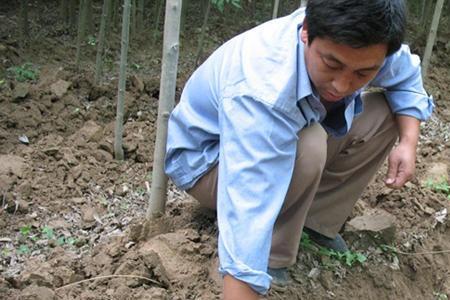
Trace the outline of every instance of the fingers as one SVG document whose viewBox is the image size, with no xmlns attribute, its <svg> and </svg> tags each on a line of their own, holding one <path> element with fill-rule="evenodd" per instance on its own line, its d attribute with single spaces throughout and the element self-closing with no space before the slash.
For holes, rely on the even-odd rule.
<svg viewBox="0 0 450 300">
<path fill-rule="evenodd" d="M 390 158 L 388 162 L 388 169 L 387 176 L 385 182 L 386 185 L 390 187 L 394 187 L 394 183 L 395 184 L 398 172 L 399 162 L 397 159 L 391 158 Z"/>
</svg>

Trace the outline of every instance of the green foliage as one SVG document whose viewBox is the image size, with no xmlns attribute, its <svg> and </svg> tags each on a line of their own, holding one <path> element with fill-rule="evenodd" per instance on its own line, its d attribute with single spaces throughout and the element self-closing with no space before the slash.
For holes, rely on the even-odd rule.
<svg viewBox="0 0 450 300">
<path fill-rule="evenodd" d="M 18 251 L 17 249 L 18 254 L 23 254 L 21 255 L 29 254 L 31 252 L 28 246 L 24 244 L 21 244 L 19 247 Z"/>
<path fill-rule="evenodd" d="M 97 42 L 97 40 L 95 36 L 90 36 L 92 35 L 88 36 L 87 40 L 87 44 L 91 46 L 96 46 Z"/>
<path fill-rule="evenodd" d="M 443 193 L 450 199 L 450 186 L 448 182 L 444 177 L 441 181 L 437 182 L 435 182 L 432 180 L 431 179 L 427 180 L 426 185 L 427 187 L 436 192 Z"/>
<path fill-rule="evenodd" d="M 42 234 L 48 239 L 53 239 L 54 237 L 54 233 L 53 229 L 47 226 L 44 226 L 42 230 Z"/>
<path fill-rule="evenodd" d="M 356 263 L 363 264 L 368 258 L 363 254 L 351 251 L 342 252 L 338 252 L 334 250 L 319 246 L 314 244 L 307 233 L 303 232 L 300 244 L 302 247 L 318 255 L 327 257 L 333 260 L 341 262 L 350 267 L 353 267 Z"/>
<path fill-rule="evenodd" d="M 445 294 L 441 292 L 434 292 L 433 295 L 434 295 L 436 300 L 448 300 L 448 296 Z"/>
<path fill-rule="evenodd" d="M 18 249 L 16 250 L 17 254 L 22 255 L 26 255 L 31 253 L 31 249 L 38 247 L 37 241 L 54 241 L 57 245 L 61 246 L 66 244 L 71 246 L 75 244 L 76 239 L 72 237 L 59 236 L 59 238 L 52 227 L 46 226 L 41 227 L 43 228 L 34 228 L 30 225 L 26 225 L 19 228 L 20 235 L 26 238 L 21 240 L 23 244 L 20 244 Z M 2 249 L 2 255 L 5 256 Z"/>
<path fill-rule="evenodd" d="M 16 80 L 20 82 L 31 81 L 37 80 L 39 76 L 38 75 L 38 70 L 34 68 L 32 64 L 30 63 L 25 63 L 24 65 L 18 66 L 8 68 L 7 70 Z"/>
<path fill-rule="evenodd" d="M 30 235 L 31 231 L 31 227 L 30 225 L 26 225 L 20 228 L 20 232 L 22 236 L 27 237 Z"/>
<path fill-rule="evenodd" d="M 214 7 L 215 6 L 221 13 L 222 11 L 223 13 L 225 4 L 230 4 L 237 8 L 241 8 L 241 1 L 239 0 L 210 0 Z"/>
</svg>

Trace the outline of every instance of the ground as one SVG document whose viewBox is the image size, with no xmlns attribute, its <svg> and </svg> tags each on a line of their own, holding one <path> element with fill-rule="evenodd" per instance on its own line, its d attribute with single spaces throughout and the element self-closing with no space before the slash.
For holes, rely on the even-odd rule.
<svg viewBox="0 0 450 300">
<path fill-rule="evenodd" d="M 221 299 L 221 279 L 217 273 L 217 224 L 213 212 L 202 210 L 193 199 L 170 184 L 166 216 L 152 223 L 146 223 L 147 193 L 151 180 L 152 161 L 159 88 L 159 70 L 142 71 L 152 62 L 157 61 L 157 53 L 135 52 L 130 59 L 139 62 L 139 68 L 132 69 L 127 81 L 124 145 L 126 159 L 122 163 L 113 159 L 113 148 L 117 76 L 111 68 L 100 86 L 94 84 L 92 63 L 95 52 L 87 47 L 85 60 L 80 69 L 74 68 L 72 41 L 55 27 L 40 39 L 34 39 L 32 46 L 21 47 L 16 38 L 8 33 L 15 23 L 14 13 L 4 8 L 5 14 L 0 16 L 6 25 L 0 31 L 0 174 L 0 294 L 2 299 Z M 428 123 L 422 125 L 422 134 L 418 151 L 416 179 L 400 190 L 387 189 L 383 184 L 384 166 L 359 201 L 343 233 L 350 244 L 353 253 L 342 259 L 322 251 L 304 239 L 301 245 L 297 264 L 290 269 L 292 284 L 286 289 L 272 289 L 266 299 L 446 299 L 450 293 L 449 264 L 449 227 L 446 212 L 450 207 L 448 184 L 442 184 L 442 176 L 448 177 L 450 101 L 448 52 L 442 47 L 437 49 L 426 87 L 435 98 L 436 112 Z M 22 83 L 7 69 L 30 61 L 40 75 Z M 191 56 L 185 55 L 181 58 L 177 96 L 193 68 Z M 358 221 L 380 220 L 375 233 L 358 226 Z M 223 37 L 214 36 L 219 43 Z"/>
</svg>

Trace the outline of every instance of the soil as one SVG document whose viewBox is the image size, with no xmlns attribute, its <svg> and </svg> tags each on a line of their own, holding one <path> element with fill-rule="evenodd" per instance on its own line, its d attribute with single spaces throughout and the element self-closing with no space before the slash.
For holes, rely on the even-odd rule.
<svg viewBox="0 0 450 300">
<path fill-rule="evenodd" d="M 125 160 L 120 162 L 113 159 L 113 149 L 117 77 L 115 68 L 108 69 L 100 86 L 93 84 L 93 63 L 96 53 L 86 45 L 81 69 L 74 68 L 73 36 L 56 23 L 58 11 L 44 5 L 45 14 L 40 14 L 36 4 L 30 4 L 32 42 L 24 47 L 13 33 L 17 25 L 16 9 L 5 2 L 0 10 L 0 55 L 0 299 L 221 299 L 221 279 L 217 273 L 217 225 L 214 213 L 201 209 L 193 199 L 170 184 L 166 215 L 151 224 L 145 221 L 148 188 L 151 182 L 153 146 L 155 135 L 159 88 L 160 51 L 139 51 L 140 47 L 132 47 L 130 60 L 141 66 L 131 70 L 127 82 L 124 140 Z M 417 177 L 402 190 L 386 189 L 383 180 L 386 169 L 385 165 L 357 203 L 351 218 L 368 216 L 382 212 L 393 217 L 393 235 L 380 242 L 383 232 L 375 240 L 365 231 L 354 232 L 345 228 L 343 232 L 353 251 L 363 254 L 368 260 L 350 265 L 301 245 L 297 264 L 290 269 L 292 284 L 284 289 L 272 289 L 265 299 L 446 299 L 450 294 L 449 264 L 450 231 L 445 209 L 450 210 L 448 183 L 439 189 L 429 181 L 435 176 L 448 178 L 450 102 L 448 49 L 439 47 L 426 84 L 436 103 L 435 113 L 429 122 L 423 124 L 417 160 Z M 193 68 L 195 43 L 184 43 L 185 54 L 181 54 L 177 96 Z M 39 79 L 23 82 L 17 81 L 6 69 L 29 62 L 39 71 Z M 206 53 L 232 35 L 252 24 L 241 22 L 234 30 L 209 37 Z M 119 42 L 111 42 L 108 49 L 112 53 L 119 53 Z"/>
</svg>

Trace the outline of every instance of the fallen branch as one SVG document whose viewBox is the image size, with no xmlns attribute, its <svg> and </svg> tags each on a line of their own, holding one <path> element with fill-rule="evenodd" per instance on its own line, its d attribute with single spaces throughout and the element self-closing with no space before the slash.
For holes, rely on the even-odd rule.
<svg viewBox="0 0 450 300">
<path fill-rule="evenodd" d="M 100 276 L 87 279 L 68 284 L 55 289 L 55 291 L 57 291 L 61 289 L 76 285 L 86 282 L 95 280 L 100 279 L 119 278 L 131 278 L 142 279 L 151 282 L 160 286 L 163 287 L 163 284 L 155 280 L 146 277 L 135 275 L 103 275 L 105 276 Z"/>
</svg>

